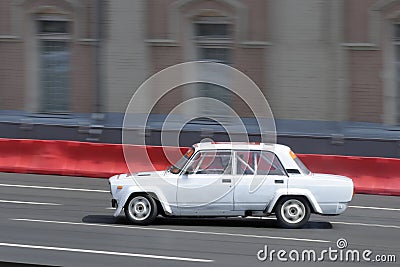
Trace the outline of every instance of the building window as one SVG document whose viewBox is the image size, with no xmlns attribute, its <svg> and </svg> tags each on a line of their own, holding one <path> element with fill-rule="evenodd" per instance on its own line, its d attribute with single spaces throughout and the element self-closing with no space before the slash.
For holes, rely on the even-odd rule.
<svg viewBox="0 0 400 267">
<path fill-rule="evenodd" d="M 64 113 L 69 111 L 70 73 L 70 63 L 69 32 L 70 22 L 65 20 L 45 19 L 42 18 L 37 20 L 37 34 L 39 47 L 40 87 L 41 102 L 40 109 L 41 112 L 50 113 Z"/>
<path fill-rule="evenodd" d="M 233 39 L 232 32 L 232 27 L 231 23 L 227 21 L 224 17 L 199 17 L 194 23 L 195 43 L 197 50 L 199 60 L 208 60 L 226 64 L 232 64 L 231 49 Z"/>
<path fill-rule="evenodd" d="M 38 20 L 38 33 L 41 34 L 68 34 L 69 30 L 68 29 L 69 23 L 68 21 L 64 21 L 44 20 Z"/>
<path fill-rule="evenodd" d="M 230 24 L 226 22 L 219 22 L 211 20 L 199 20 L 195 22 L 195 34 L 197 38 L 216 38 L 225 39 L 223 38 L 229 39 L 230 35 Z"/>
<path fill-rule="evenodd" d="M 397 111 L 396 117 L 397 123 L 400 123 L 400 24 L 394 24 L 394 29 L 393 40 L 395 51 L 395 59 L 394 57 L 395 63 L 395 72 L 396 98 L 396 113 Z"/>
<path fill-rule="evenodd" d="M 230 61 L 231 57 L 230 53 L 231 49 L 230 48 L 218 47 L 199 47 L 199 59 L 202 60 L 213 61 L 221 63 L 228 64 Z"/>
<path fill-rule="evenodd" d="M 210 61 L 231 65 L 229 64 L 233 64 L 232 49 L 233 51 L 233 43 L 232 24 L 224 17 L 198 17 L 194 22 L 194 43 L 198 61 L 199 60 Z M 216 99 L 228 105 L 232 105 L 232 95 L 227 89 L 216 85 L 203 83 L 198 86 L 198 96 Z M 223 116 L 226 111 L 221 108 L 217 109 L 216 107 L 205 107 L 201 107 L 201 112 L 206 115 L 209 115 L 213 113 L 218 114 Z M 224 79 L 224 77 L 217 77 L 220 79 Z"/>
</svg>

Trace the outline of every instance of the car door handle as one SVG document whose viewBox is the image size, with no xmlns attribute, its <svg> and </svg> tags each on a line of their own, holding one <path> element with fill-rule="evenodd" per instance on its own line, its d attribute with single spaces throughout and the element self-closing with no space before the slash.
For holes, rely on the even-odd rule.
<svg viewBox="0 0 400 267">
<path fill-rule="evenodd" d="M 282 184 L 285 182 L 282 180 L 275 180 L 275 183 L 277 184 L 280 183 L 278 184 Z"/>
<path fill-rule="evenodd" d="M 231 183 L 231 179 L 222 179 L 222 183 Z"/>
</svg>

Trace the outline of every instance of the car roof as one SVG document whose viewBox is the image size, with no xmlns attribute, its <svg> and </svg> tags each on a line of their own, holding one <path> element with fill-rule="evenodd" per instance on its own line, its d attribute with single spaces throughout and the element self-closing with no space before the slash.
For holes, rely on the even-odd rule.
<svg viewBox="0 0 400 267">
<path fill-rule="evenodd" d="M 279 144 L 262 143 L 252 142 L 202 142 L 200 143 L 194 144 L 193 147 L 197 150 L 205 150 L 212 149 L 221 150 L 225 149 L 232 150 L 230 149 L 247 150 L 262 150 L 278 152 L 289 152 L 290 148 L 287 146 Z"/>
</svg>

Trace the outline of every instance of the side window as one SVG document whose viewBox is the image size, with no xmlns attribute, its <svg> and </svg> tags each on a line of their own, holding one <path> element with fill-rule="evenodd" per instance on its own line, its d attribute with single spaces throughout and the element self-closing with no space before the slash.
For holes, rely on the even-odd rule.
<svg viewBox="0 0 400 267">
<path fill-rule="evenodd" d="M 274 153 L 266 151 L 236 151 L 237 170 L 236 171 L 238 175 L 286 175 L 282 166 Z"/>
<path fill-rule="evenodd" d="M 236 162 L 237 168 L 236 173 L 239 175 L 253 175 L 255 172 L 254 164 L 253 153 L 252 151 L 237 151 L 236 154 Z"/>
<path fill-rule="evenodd" d="M 277 157 L 274 153 L 266 151 L 262 151 L 259 155 L 259 159 L 258 163 L 257 174 L 262 175 L 285 175 L 285 173 L 282 166 Z"/>
<path fill-rule="evenodd" d="M 231 151 L 202 151 L 197 153 L 187 168 L 187 172 L 193 174 L 231 174 L 232 167 L 231 155 Z"/>
</svg>

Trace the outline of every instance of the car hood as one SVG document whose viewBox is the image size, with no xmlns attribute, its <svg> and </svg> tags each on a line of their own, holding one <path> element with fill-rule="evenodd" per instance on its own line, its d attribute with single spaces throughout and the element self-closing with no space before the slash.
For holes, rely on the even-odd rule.
<svg viewBox="0 0 400 267">
<path fill-rule="evenodd" d="M 149 172 L 145 172 L 129 173 L 121 174 L 119 175 L 119 179 L 131 179 L 133 178 L 141 180 L 142 179 L 152 178 L 156 178 L 164 176 L 165 171 L 153 171 Z"/>
</svg>

